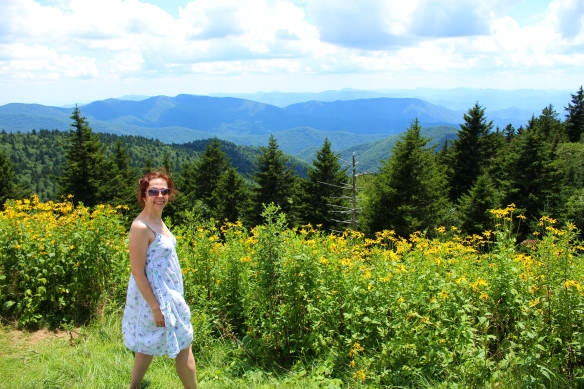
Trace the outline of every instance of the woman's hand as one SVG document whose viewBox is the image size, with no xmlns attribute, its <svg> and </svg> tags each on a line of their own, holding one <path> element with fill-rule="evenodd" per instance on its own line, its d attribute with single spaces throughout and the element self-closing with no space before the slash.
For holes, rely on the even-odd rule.
<svg viewBox="0 0 584 389">
<path fill-rule="evenodd" d="M 156 327 L 165 327 L 165 319 L 163 314 L 161 311 L 160 307 L 158 307 L 152 309 L 153 317 Z"/>
</svg>

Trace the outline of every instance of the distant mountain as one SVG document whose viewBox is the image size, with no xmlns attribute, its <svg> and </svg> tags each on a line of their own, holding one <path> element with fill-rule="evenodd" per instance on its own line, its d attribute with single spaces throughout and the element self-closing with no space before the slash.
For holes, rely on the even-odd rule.
<svg viewBox="0 0 584 389">
<path fill-rule="evenodd" d="M 313 146 L 320 146 L 327 136 L 336 150 L 378 139 L 404 131 L 414 118 L 418 118 L 423 126 L 457 123 L 457 113 L 418 99 L 379 98 L 326 102 L 309 101 L 282 108 L 245 99 L 188 95 L 179 95 L 175 97 L 157 96 L 138 101 L 111 99 L 96 101 L 80 107 L 82 113 L 96 132 L 105 132 L 120 135 L 133 135 L 156 139 L 169 143 L 181 143 L 215 137 L 247 145 L 265 145 L 271 133 L 279 140 L 282 151 L 296 153 Z M 68 130 L 70 123 L 71 109 L 28 104 L 8 104 L 0 108 L 0 127 L 10 132 L 16 131 L 27 132 L 33 129 L 53 129 Z"/>
<path fill-rule="evenodd" d="M 270 135 L 274 135 L 283 151 L 306 159 L 320 147 L 325 138 L 330 139 L 333 150 L 338 151 L 379 140 L 405 131 L 414 119 L 418 118 L 423 128 L 439 126 L 456 126 L 463 121 L 464 112 L 451 109 L 421 99 L 410 97 L 374 97 L 379 91 L 342 90 L 323 92 L 315 95 L 324 99 L 337 97 L 372 96 L 367 98 L 327 101 L 305 101 L 282 107 L 241 98 L 188 95 L 147 97 L 143 96 L 126 96 L 122 99 L 107 99 L 80 106 L 81 111 L 96 132 L 141 136 L 169 143 L 183 143 L 215 137 L 243 145 L 253 146 L 266 145 Z M 463 103 L 469 108 L 477 101 L 486 108 L 486 117 L 501 129 L 510 123 L 517 127 L 524 125 L 532 115 L 538 115 L 541 109 L 531 111 L 527 108 L 551 98 L 551 104 L 557 103 L 563 92 L 542 93 L 538 98 L 537 91 L 507 91 L 468 89 L 436 90 L 430 89 L 392 91 L 398 95 L 419 94 L 459 109 Z M 0 130 L 28 132 L 34 129 L 53 129 L 66 130 L 70 128 L 72 108 L 51 107 L 35 104 L 8 104 L 0 107 Z M 570 99 L 567 91 L 564 106 Z M 555 108 L 562 116 L 561 106 Z M 307 98 L 311 94 L 298 94 Z"/>
<path fill-rule="evenodd" d="M 399 133 L 405 130 L 416 117 L 425 126 L 449 124 L 456 124 L 459 116 L 454 112 L 418 99 L 410 98 L 370 98 L 372 99 L 342 100 L 331 102 L 312 101 L 290 105 L 284 109 L 302 119 L 303 122 L 310 122 L 309 126 L 323 130 L 342 130 L 357 133 L 377 134 L 381 133 L 388 135 Z"/>
<path fill-rule="evenodd" d="M 38 104 L 32 104 L 13 103 L 0 106 L 0 128 L 10 132 L 20 131 L 23 132 L 29 132 L 33 129 L 64 129 L 69 127 L 71 121 L 70 117 L 72 109 L 54 107 L 50 107 Z"/>
<path fill-rule="evenodd" d="M 354 152 L 358 163 L 358 173 L 376 173 L 381 166 L 381 161 L 385 161 L 391 156 L 394 146 L 402 134 L 396 134 L 378 141 L 372 142 L 351 147 L 340 152 L 340 157 L 346 161 L 350 161 Z M 438 126 L 434 127 L 421 128 L 421 135 L 431 139 L 428 145 L 429 147 L 436 146 L 440 148 L 446 138 L 451 141 L 457 138 L 457 133 L 460 128 L 451 126 Z"/>
<path fill-rule="evenodd" d="M 518 89 L 512 90 L 468 88 L 418 88 L 414 89 L 391 89 L 369 90 L 348 89 L 334 90 L 312 93 L 261 92 L 244 94 L 234 94 L 233 97 L 239 97 L 282 107 L 312 100 L 327 102 L 342 100 L 367 99 L 381 97 L 406 98 L 416 98 L 451 110 L 459 114 L 456 123 L 461 123 L 464 114 L 477 102 L 486 109 L 486 115 L 488 119 L 493 121 L 496 126 L 503 127 L 510 123 L 516 127 L 526 124 L 532 115 L 538 116 L 545 107 L 552 104 L 557 112 L 563 117 L 565 108 L 570 101 L 572 91 L 566 90 L 553 90 Z"/>
<path fill-rule="evenodd" d="M 230 97 L 238 97 L 283 107 L 294 104 L 313 100 L 327 102 L 342 100 L 366 99 L 381 97 L 406 98 L 417 98 L 446 108 L 458 112 L 465 112 L 477 102 L 486 108 L 487 114 L 497 111 L 511 108 L 532 113 L 539 114 L 543 108 L 551 103 L 560 114 L 570 101 L 570 95 L 575 91 L 551 89 L 547 90 L 523 89 L 506 90 L 502 89 L 458 88 L 416 88 L 414 89 L 390 89 L 368 90 L 351 89 L 331 90 L 311 93 L 283 92 L 262 92 L 239 94 L 231 94 Z M 575 89 L 579 86 L 575 85 Z"/>
<path fill-rule="evenodd" d="M 152 96 L 140 95 L 125 95 L 117 98 L 120 100 L 141 101 L 150 97 Z"/>
</svg>

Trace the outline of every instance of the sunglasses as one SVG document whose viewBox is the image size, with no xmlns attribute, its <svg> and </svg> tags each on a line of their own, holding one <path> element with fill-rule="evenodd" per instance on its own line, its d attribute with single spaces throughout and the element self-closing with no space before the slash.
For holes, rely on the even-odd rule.
<svg viewBox="0 0 584 389">
<path fill-rule="evenodd" d="M 166 188 L 161 189 L 153 188 L 152 188 L 147 191 L 147 192 L 149 196 L 156 197 L 160 195 L 158 194 L 162 194 L 164 196 L 168 195 L 170 193 L 170 189 Z"/>
</svg>

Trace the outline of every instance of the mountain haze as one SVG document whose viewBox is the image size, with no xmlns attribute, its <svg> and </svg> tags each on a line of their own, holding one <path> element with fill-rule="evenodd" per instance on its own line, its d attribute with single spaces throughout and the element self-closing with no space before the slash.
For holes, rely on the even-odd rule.
<svg viewBox="0 0 584 389">
<path fill-rule="evenodd" d="M 80 107 L 82 113 L 96 132 L 105 132 L 120 135 L 133 135 L 156 139 L 169 143 L 182 143 L 214 137 L 245 145 L 265 145 L 271 133 L 275 136 L 283 151 L 294 154 L 308 148 L 321 145 L 326 136 L 330 139 L 334 149 L 339 150 L 359 144 L 369 142 L 402 132 L 417 117 L 422 125 L 426 126 L 457 123 L 458 119 L 457 113 L 418 99 L 408 98 L 376 98 L 326 102 L 311 101 L 292 105 L 283 108 L 246 99 L 189 95 L 179 95 L 175 97 L 157 96 L 138 101 L 115 99 L 100 100 Z M 70 125 L 70 108 L 44 106 L 33 104 L 8 104 L 0 108 L 0 128 L 10 131 L 28 132 L 34 129 L 52 129 L 67 130 Z"/>
</svg>

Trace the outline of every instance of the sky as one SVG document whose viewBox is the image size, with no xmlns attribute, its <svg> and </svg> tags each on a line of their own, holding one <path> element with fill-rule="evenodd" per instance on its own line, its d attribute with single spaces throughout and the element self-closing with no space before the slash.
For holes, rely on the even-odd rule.
<svg viewBox="0 0 584 389">
<path fill-rule="evenodd" d="M 0 104 L 15 102 L 62 105 L 128 95 L 226 94 L 262 92 L 313 92 L 349 88 L 366 90 L 432 88 L 553 89 L 575 91 L 584 83 L 584 0 L 218 0 L 0 0 Z"/>
</svg>

